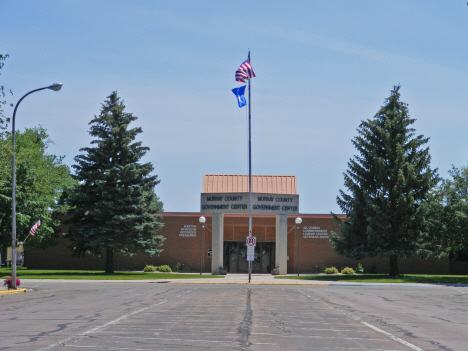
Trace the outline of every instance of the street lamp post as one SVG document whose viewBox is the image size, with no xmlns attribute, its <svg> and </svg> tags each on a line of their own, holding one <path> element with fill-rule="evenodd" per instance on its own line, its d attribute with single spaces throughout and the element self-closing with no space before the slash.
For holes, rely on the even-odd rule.
<svg viewBox="0 0 468 351">
<path fill-rule="evenodd" d="M 302 219 L 299 217 L 298 216 L 295 220 L 296 225 L 297 241 L 297 274 L 299 277 L 299 226 L 302 222 Z"/>
<path fill-rule="evenodd" d="M 200 275 L 202 275 L 203 271 L 203 247 L 204 229 L 204 223 L 206 222 L 206 218 L 203 216 L 202 215 L 199 219 L 199 221 L 201 224 L 201 239 L 200 264 Z"/>
<path fill-rule="evenodd" d="M 41 90 L 50 89 L 55 91 L 59 91 L 63 84 L 61 83 L 55 83 L 49 86 L 33 90 L 24 95 L 17 103 L 14 110 L 13 114 L 12 123 L 12 162 L 12 285 L 11 285 L 13 289 L 16 289 L 16 249 L 17 245 L 16 234 L 16 183 L 15 160 L 15 118 L 17 109 L 22 100 L 27 96 L 33 93 Z"/>
</svg>

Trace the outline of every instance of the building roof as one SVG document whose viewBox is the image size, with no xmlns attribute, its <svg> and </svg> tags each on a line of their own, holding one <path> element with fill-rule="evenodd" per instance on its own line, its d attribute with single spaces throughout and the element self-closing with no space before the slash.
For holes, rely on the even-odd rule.
<svg viewBox="0 0 468 351">
<path fill-rule="evenodd" d="M 213 175 L 205 174 L 203 178 L 203 188 L 202 193 L 245 193 L 249 192 L 249 175 Z M 296 176 L 290 176 L 286 175 L 282 176 L 266 175 L 252 175 L 252 192 L 257 193 L 267 193 L 278 194 L 297 195 L 297 180 Z"/>
</svg>

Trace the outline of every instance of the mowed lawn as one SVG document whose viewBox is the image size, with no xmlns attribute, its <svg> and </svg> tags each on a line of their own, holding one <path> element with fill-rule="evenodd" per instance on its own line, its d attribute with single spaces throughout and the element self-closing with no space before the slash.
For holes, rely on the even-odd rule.
<svg viewBox="0 0 468 351">
<path fill-rule="evenodd" d="M 113 274 L 107 274 L 103 271 L 73 270 L 30 270 L 23 267 L 18 267 L 17 272 L 17 277 L 21 279 L 70 279 L 93 280 L 147 280 L 182 279 L 219 278 L 224 278 L 224 276 L 216 275 L 193 273 L 160 273 L 162 272 L 149 273 L 130 271 L 117 271 Z M 468 284 L 468 275 L 425 275 L 407 274 L 392 278 L 387 275 L 377 274 L 356 274 L 352 275 L 336 274 L 331 275 L 321 274 L 314 274 L 312 275 L 302 275 L 298 277 L 294 275 L 276 277 L 276 279 L 294 279 L 315 281 L 340 282 L 340 281 L 362 283 L 416 283 L 439 284 Z M 11 276 L 11 268 L 0 268 L 0 279 Z"/>
<path fill-rule="evenodd" d="M 352 275 L 336 274 L 328 275 L 324 274 L 308 275 L 304 275 L 299 277 L 295 276 L 285 276 L 277 277 L 277 279 L 296 279 L 305 280 L 328 281 L 338 281 L 369 283 L 416 283 L 439 284 L 468 284 L 468 275 L 427 275 L 407 274 L 394 278 L 389 277 L 388 275 L 376 274 L 356 274 Z"/>
<path fill-rule="evenodd" d="M 113 274 L 107 274 L 103 271 L 73 270 L 31 270 L 18 267 L 17 272 L 17 277 L 21 279 L 71 279 L 94 280 L 124 280 L 171 279 L 188 279 L 211 278 L 222 278 L 225 276 L 218 276 L 206 274 L 202 275 L 198 273 L 160 273 L 158 272 L 152 273 L 121 271 L 117 271 Z M 11 268 L 0 268 L 0 278 L 4 278 L 12 275 Z"/>
</svg>

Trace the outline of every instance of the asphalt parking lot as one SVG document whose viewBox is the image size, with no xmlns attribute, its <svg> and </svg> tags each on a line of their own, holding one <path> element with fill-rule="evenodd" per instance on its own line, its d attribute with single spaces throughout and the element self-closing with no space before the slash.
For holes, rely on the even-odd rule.
<svg viewBox="0 0 468 351">
<path fill-rule="evenodd" d="M 24 280 L 23 285 L 29 292 L 0 296 L 0 350 L 247 350 L 468 350 L 468 287 L 432 286 L 424 285 L 400 286 L 311 285 L 215 284 L 159 283 L 155 281 L 129 281 L 125 282 Z"/>
</svg>

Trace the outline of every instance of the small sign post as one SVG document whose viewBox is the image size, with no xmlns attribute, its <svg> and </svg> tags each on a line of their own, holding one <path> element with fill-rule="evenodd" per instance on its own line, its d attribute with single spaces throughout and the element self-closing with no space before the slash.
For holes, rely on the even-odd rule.
<svg viewBox="0 0 468 351">
<path fill-rule="evenodd" d="M 256 241 L 256 237 L 250 236 L 249 235 L 246 239 L 247 247 L 247 261 L 254 261 L 255 257 L 255 251 Z"/>
<path fill-rule="evenodd" d="M 256 237 L 250 236 L 249 236 L 246 238 L 246 242 L 248 246 L 254 246 L 255 248 L 256 244 Z"/>
</svg>

